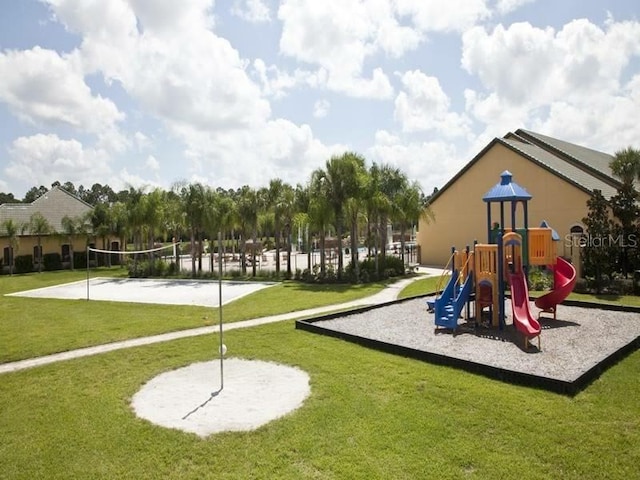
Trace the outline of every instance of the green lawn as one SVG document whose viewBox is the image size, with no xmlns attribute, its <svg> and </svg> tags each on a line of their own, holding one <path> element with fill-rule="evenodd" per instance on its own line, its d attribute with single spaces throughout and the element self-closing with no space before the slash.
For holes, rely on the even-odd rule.
<svg viewBox="0 0 640 480">
<path fill-rule="evenodd" d="M 115 302 L 9 297 L 3 297 L 0 318 L 0 364 L 12 361 L 109 342 L 210 325 L 218 323 L 218 308 L 205 307 L 141 304 Z M 342 285 L 326 285 L 310 286 L 287 281 L 244 297 L 223 307 L 224 322 L 232 322 L 345 302 L 375 294 L 384 287 L 384 283 L 354 286 Z M 84 279 L 87 273 L 79 272 L 47 272 L 42 274 L 7 276 L 0 277 L 0 294 L 37 288 Z M 123 269 L 112 269 L 96 273 L 91 276 L 120 275 Z"/>
<path fill-rule="evenodd" d="M 347 479 L 416 479 L 623 479 L 636 478 L 640 459 L 640 381 L 640 352 L 634 353 L 610 369 L 574 398 L 501 382 L 449 368 L 374 351 L 350 343 L 294 329 L 293 320 L 253 328 L 229 331 L 224 335 L 230 356 L 278 362 L 303 368 L 311 377 L 311 394 L 299 410 L 251 432 L 219 434 L 203 439 L 191 434 L 159 427 L 137 418 L 129 407 L 131 398 L 143 384 L 161 372 L 217 357 L 217 336 L 209 335 L 123 350 L 0 375 L 0 479 Z M 2 298 L 0 350 L 43 349 L 50 344 L 69 345 L 81 338 L 90 343 L 109 335 L 126 337 L 146 329 L 173 329 L 171 317 L 185 311 L 177 324 L 210 322 L 217 317 L 214 309 L 156 307 L 102 302 Z M 361 288 L 338 291 L 286 284 L 266 290 L 276 296 L 269 301 L 257 296 L 242 309 L 262 311 L 332 300 L 373 293 Z M 11 309 L 31 312 L 11 321 L 6 318 L 6 306 L 17 300 L 25 302 Z M 5 332 L 15 322 L 23 331 L 7 340 Z M 419 294 L 430 290 L 429 278 L 418 281 Z M 46 274 L 21 281 L 47 283 Z M 134 325 L 147 309 L 156 313 L 145 319 Z M 63 330 L 65 312 L 74 312 Z M 0 278 L 0 292 L 11 290 L 4 282 Z M 39 315 L 49 319 L 38 324 Z M 195 406 L 205 399 L 194 399 Z"/>
<path fill-rule="evenodd" d="M 194 435 L 158 427 L 135 417 L 128 404 L 143 383 L 164 371 L 215 357 L 216 338 L 212 336 L 185 339 L 96 356 L 3 375 L 0 382 L 0 478 L 21 479 L 46 478 L 195 479 L 412 478 L 549 479 L 635 479 L 640 458 L 640 383 L 636 382 L 640 365 L 640 351 L 610 369 L 585 391 L 572 399 L 547 392 L 507 384 L 448 368 L 377 352 L 342 341 L 295 330 L 291 321 L 249 329 L 229 331 L 224 338 L 230 355 L 298 366 L 310 375 L 312 391 L 302 408 L 253 432 L 218 434 L 202 440 Z"/>
<path fill-rule="evenodd" d="M 417 280 L 411 283 L 401 291 L 398 297 L 401 298 L 407 298 L 435 292 L 438 288 L 443 289 L 446 285 L 449 279 L 450 275 L 446 275 L 442 280 L 440 276 L 431 276 Z"/>
</svg>

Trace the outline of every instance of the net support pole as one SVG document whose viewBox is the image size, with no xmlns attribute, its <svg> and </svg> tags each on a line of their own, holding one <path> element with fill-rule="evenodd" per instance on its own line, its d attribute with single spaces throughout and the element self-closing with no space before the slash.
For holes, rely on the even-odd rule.
<svg viewBox="0 0 640 480">
<path fill-rule="evenodd" d="M 89 257 L 90 249 L 89 251 L 89 246 L 87 246 L 86 254 L 86 258 L 87 278 L 87 287 L 86 285 L 87 296 L 86 300 L 89 301 L 89 261 L 90 263 Z"/>
<path fill-rule="evenodd" d="M 220 365 L 220 390 L 221 392 L 224 386 L 223 363 L 224 356 L 223 343 L 223 324 L 222 301 L 222 256 L 220 253 L 222 242 L 221 230 L 218 233 L 218 280 L 219 312 L 219 343 Z"/>
</svg>

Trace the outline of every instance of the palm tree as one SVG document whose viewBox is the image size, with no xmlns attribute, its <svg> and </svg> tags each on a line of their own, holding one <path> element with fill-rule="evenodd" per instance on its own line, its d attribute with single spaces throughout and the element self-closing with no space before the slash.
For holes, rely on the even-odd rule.
<svg viewBox="0 0 640 480">
<path fill-rule="evenodd" d="M 128 191 L 125 205 L 126 213 L 126 226 L 125 230 L 129 232 L 133 240 L 134 246 L 134 250 L 138 251 L 143 249 L 143 233 L 144 211 L 144 207 L 142 203 L 142 199 L 144 195 L 143 189 L 130 186 Z M 137 261 L 137 253 L 134 256 L 134 261 Z"/>
<path fill-rule="evenodd" d="M 282 198 L 284 185 L 281 179 L 272 179 L 266 192 L 265 197 L 265 207 L 273 213 L 274 225 L 275 258 L 275 262 L 276 274 L 278 275 L 280 271 L 280 253 L 281 243 L 280 239 L 282 231 L 281 223 L 282 221 Z"/>
<path fill-rule="evenodd" d="M 8 239 L 9 243 L 9 259 L 10 275 L 13 275 L 15 268 L 15 255 L 17 252 L 19 246 L 18 231 L 20 230 L 20 226 L 12 219 L 7 219 L 2 223 L 2 227 L 5 231 L 5 235 Z"/>
<path fill-rule="evenodd" d="M 359 188 L 359 179 L 360 171 L 364 169 L 364 158 L 357 154 L 351 152 L 347 152 L 340 156 L 333 156 L 326 164 L 326 169 L 318 173 L 324 179 L 321 183 L 323 188 L 323 192 L 327 197 L 333 211 L 334 218 L 338 243 L 338 269 L 337 274 L 338 280 L 341 280 L 343 268 L 343 256 L 342 241 L 344 222 L 344 215 L 345 203 L 347 199 L 357 195 Z"/>
<path fill-rule="evenodd" d="M 378 229 L 381 241 L 381 258 L 383 262 L 386 257 L 386 247 L 389 242 L 387 236 L 387 227 L 392 219 L 393 215 L 397 213 L 397 207 L 395 204 L 398 196 L 407 186 L 408 180 L 405 174 L 398 168 L 383 164 L 380 168 L 380 182 L 379 186 L 381 195 L 381 205 Z"/>
<path fill-rule="evenodd" d="M 206 189 L 201 183 L 192 183 L 183 188 L 181 196 L 184 203 L 186 214 L 187 225 L 190 232 L 192 263 L 192 277 L 196 277 L 196 256 L 199 260 L 199 272 L 202 267 L 201 260 L 201 253 L 202 249 L 201 240 L 204 219 L 205 205 L 205 195 Z M 199 243 L 196 249 L 196 239 Z"/>
<path fill-rule="evenodd" d="M 141 201 L 142 217 L 143 224 L 146 230 L 147 244 L 147 249 L 152 250 L 154 247 L 157 233 L 162 227 L 162 220 L 163 214 L 162 210 L 163 202 L 163 195 L 161 189 L 157 188 L 142 197 Z M 152 274 L 154 270 L 154 252 L 149 252 L 149 263 Z"/>
<path fill-rule="evenodd" d="M 61 219 L 62 233 L 68 242 L 69 248 L 69 255 L 70 269 L 74 271 L 74 250 L 73 245 L 74 237 L 81 235 L 86 235 L 87 231 L 87 220 L 89 220 L 89 215 L 71 217 L 66 215 Z"/>
<path fill-rule="evenodd" d="M 385 209 L 388 202 L 380 188 L 382 172 L 375 162 L 369 170 L 368 181 L 365 191 L 365 204 L 367 227 L 367 237 L 368 257 L 372 257 L 372 253 L 375 252 L 375 260 L 376 272 L 379 272 L 379 262 L 380 240 L 379 227 L 381 212 Z"/>
<path fill-rule="evenodd" d="M 405 235 L 407 230 L 415 225 L 421 219 L 428 223 L 434 219 L 434 215 L 428 205 L 425 206 L 422 201 L 422 191 L 417 181 L 407 186 L 397 194 L 395 201 L 396 208 L 395 209 L 394 220 L 400 225 L 401 241 L 401 253 L 403 264 L 405 264 Z"/>
<path fill-rule="evenodd" d="M 320 256 L 320 272 L 324 275 L 326 271 L 326 260 L 325 241 L 328 228 L 334 220 L 333 215 L 334 211 L 328 197 L 327 193 L 326 179 L 323 171 L 320 169 L 313 172 L 310 189 L 309 211 L 308 209 L 310 223 L 313 229 L 318 233 Z"/>
<path fill-rule="evenodd" d="M 98 203 L 94 208 L 91 215 L 91 221 L 93 232 L 96 238 L 102 238 L 102 250 L 108 250 L 108 246 L 107 244 L 109 236 L 112 232 L 112 221 L 110 208 L 108 204 L 102 203 Z M 111 256 L 108 254 L 103 254 L 103 258 L 107 257 L 104 263 L 108 266 L 111 266 Z"/>
<path fill-rule="evenodd" d="M 35 212 L 31 216 L 27 227 L 31 235 L 35 235 L 37 238 L 38 266 L 38 272 L 42 273 L 43 263 L 42 246 L 41 241 L 43 235 L 47 235 L 54 232 L 53 228 L 45 217 L 39 212 Z"/>
<path fill-rule="evenodd" d="M 127 238 L 130 232 L 128 217 L 129 214 L 127 205 L 124 203 L 119 201 L 111 205 L 111 210 L 112 232 L 118 239 L 120 252 L 125 252 L 127 245 Z M 119 255 L 119 261 L 122 265 L 122 255 Z"/>
<path fill-rule="evenodd" d="M 640 179 L 640 150 L 634 148 L 630 146 L 626 148 L 616 152 L 609 165 L 613 174 L 620 178 L 623 183 L 633 184 L 635 179 Z"/>
<path fill-rule="evenodd" d="M 172 241 L 174 243 L 178 242 L 184 229 L 186 228 L 186 214 L 181 204 L 179 195 L 173 190 L 163 192 L 163 201 L 164 207 L 162 210 L 162 226 L 165 232 Z M 175 247 L 175 257 L 174 261 L 177 268 L 180 269 L 179 246 Z"/>
<path fill-rule="evenodd" d="M 309 212 L 310 210 L 310 187 L 299 184 L 295 187 L 294 196 L 294 209 L 293 226 L 298 229 L 299 232 L 304 232 L 303 244 L 307 252 L 307 268 L 310 272 L 311 270 L 312 247 L 310 239 L 310 228 L 311 220 Z"/>
<path fill-rule="evenodd" d="M 238 214 L 241 236 L 241 265 L 242 273 L 246 275 L 246 248 L 247 238 L 251 235 L 255 253 L 255 246 L 257 242 L 258 213 L 259 209 L 259 203 L 258 192 L 250 187 L 245 185 L 240 189 L 240 196 L 238 204 Z M 252 271 L 254 277 L 256 274 L 256 262 L 253 261 Z"/>
<path fill-rule="evenodd" d="M 229 236 L 232 241 L 234 240 L 234 229 L 238 224 L 238 218 L 237 205 L 229 192 L 225 192 L 219 189 L 219 202 L 220 224 L 220 229 L 222 233 L 222 238 L 223 244 L 219 246 L 218 253 L 224 257 L 225 251 L 226 232 L 229 232 Z"/>
<path fill-rule="evenodd" d="M 287 276 L 289 279 L 292 275 L 291 255 L 292 257 L 292 230 L 296 211 L 295 207 L 296 193 L 292 186 L 284 183 L 279 205 L 280 212 L 283 228 L 285 246 L 287 254 Z"/>
<path fill-rule="evenodd" d="M 224 202 L 220 193 L 208 187 L 205 192 L 205 207 L 203 219 L 203 228 L 210 234 L 210 255 L 209 259 L 210 265 L 210 271 L 214 272 L 214 260 L 213 238 L 219 238 L 217 234 L 218 232 L 222 232 L 225 215 L 224 208 L 228 205 Z M 221 245 L 218 243 L 218 254 L 221 254 Z"/>
</svg>

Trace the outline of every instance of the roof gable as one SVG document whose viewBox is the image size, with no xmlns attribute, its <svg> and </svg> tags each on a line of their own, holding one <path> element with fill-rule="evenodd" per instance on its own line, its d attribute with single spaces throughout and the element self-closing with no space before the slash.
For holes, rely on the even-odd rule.
<svg viewBox="0 0 640 480">
<path fill-rule="evenodd" d="M 502 138 L 495 138 L 488 144 L 435 194 L 429 199 L 432 203 L 475 164 L 489 150 L 499 143 L 509 149 L 562 179 L 573 186 L 590 194 L 596 189 L 601 190 L 603 195 L 608 199 L 615 195 L 620 182 L 612 174 L 609 167 L 609 162 L 613 159 L 611 155 L 533 132 L 519 129 L 515 133 L 509 132 Z"/>
<path fill-rule="evenodd" d="M 91 211 L 93 207 L 60 187 L 56 186 L 41 196 L 30 204 L 11 203 L 7 203 L 0 205 L 0 235 L 5 234 L 2 224 L 7 220 L 12 219 L 18 226 L 28 224 L 32 215 L 37 212 L 40 212 L 48 222 L 55 232 L 59 232 L 63 231 L 62 220 L 65 216 L 74 217 L 80 217 Z"/>
</svg>

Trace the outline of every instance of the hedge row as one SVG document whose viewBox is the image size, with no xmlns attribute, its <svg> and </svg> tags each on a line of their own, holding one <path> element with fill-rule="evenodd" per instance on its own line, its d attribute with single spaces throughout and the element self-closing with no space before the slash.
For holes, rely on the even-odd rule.
<svg viewBox="0 0 640 480">
<path fill-rule="evenodd" d="M 34 258 L 32 254 L 26 255 L 19 255 L 15 257 L 15 264 L 14 273 L 28 273 L 38 270 L 37 264 L 34 263 Z M 69 268 L 62 261 L 62 257 L 60 253 L 48 253 L 43 255 L 43 271 L 49 271 L 60 270 L 64 268 Z M 78 252 L 74 252 L 74 269 L 80 269 L 87 268 L 87 254 L 83 251 Z M 101 255 L 96 259 L 92 254 L 92 265 L 106 265 L 107 259 L 105 259 L 106 255 Z M 116 255 L 113 255 L 112 261 L 112 265 L 120 264 Z M 7 273 L 9 269 L 1 269 Z"/>
</svg>

